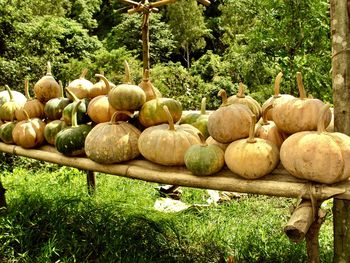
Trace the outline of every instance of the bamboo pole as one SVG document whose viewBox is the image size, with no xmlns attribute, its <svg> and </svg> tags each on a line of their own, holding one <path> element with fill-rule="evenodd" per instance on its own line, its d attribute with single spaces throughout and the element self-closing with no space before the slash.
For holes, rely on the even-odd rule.
<svg viewBox="0 0 350 263">
<path fill-rule="evenodd" d="M 234 192 L 258 194 L 282 197 L 302 198 L 307 199 L 313 198 L 323 200 L 330 198 L 337 195 L 337 197 L 350 200 L 350 186 L 348 182 L 336 186 L 332 186 L 321 184 L 312 184 L 310 188 L 310 182 L 293 177 L 280 167 L 278 168 L 269 175 L 257 180 L 250 180 L 244 179 L 233 173 L 227 169 L 224 169 L 215 175 L 201 177 L 193 175 L 184 166 L 178 167 L 169 167 L 155 164 L 145 160 L 135 160 L 118 164 L 113 164 L 107 165 L 103 164 L 99 164 L 85 157 L 68 157 L 58 153 L 54 147 L 50 146 L 45 146 L 38 149 L 25 149 L 19 146 L 0 143 L 0 151 L 53 163 L 74 167 L 80 169 L 99 172 L 157 183 L 172 185 L 183 186 Z"/>
</svg>

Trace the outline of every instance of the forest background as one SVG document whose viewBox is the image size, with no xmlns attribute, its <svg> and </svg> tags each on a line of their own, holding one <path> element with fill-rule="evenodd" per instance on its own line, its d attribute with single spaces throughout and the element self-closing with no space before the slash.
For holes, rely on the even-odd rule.
<svg viewBox="0 0 350 263">
<path fill-rule="evenodd" d="M 151 81 L 165 96 L 176 98 L 181 101 L 185 109 L 200 108 L 201 97 L 207 97 L 207 109 L 214 109 L 220 105 L 220 100 L 216 95 L 221 88 L 225 89 L 229 95 L 235 94 L 240 80 L 247 86 L 246 92 L 262 103 L 273 94 L 273 85 L 275 77 L 281 70 L 284 74 L 281 85 L 281 92 L 298 96 L 295 74 L 301 70 L 306 91 L 309 95 L 332 103 L 330 22 L 328 1 L 300 0 L 221 0 L 211 1 L 211 6 L 205 7 L 193 0 L 178 0 L 177 2 L 159 8 L 159 13 L 152 13 L 150 17 L 150 33 Z M 142 65 L 141 14 L 128 15 L 127 11 L 131 6 L 116 0 L 0 0 L 0 88 L 7 84 L 14 90 L 23 91 L 25 78 L 29 79 L 32 85 L 45 74 L 47 61 L 51 62 L 53 75 L 65 85 L 79 77 L 83 68 L 89 68 L 87 78 L 96 82 L 94 74 L 103 73 L 111 81 L 119 85 L 123 80 L 124 68 L 123 61 L 128 60 L 133 80 L 137 84 L 142 80 Z"/>
</svg>

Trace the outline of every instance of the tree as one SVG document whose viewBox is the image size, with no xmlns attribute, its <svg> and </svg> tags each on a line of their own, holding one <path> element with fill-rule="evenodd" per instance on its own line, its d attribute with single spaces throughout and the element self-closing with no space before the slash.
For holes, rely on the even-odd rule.
<svg viewBox="0 0 350 263">
<path fill-rule="evenodd" d="M 190 68 L 191 62 L 191 53 L 197 50 L 202 50 L 205 48 L 206 44 L 204 37 L 210 36 L 210 30 L 206 26 L 204 19 L 203 12 L 203 7 L 194 0 L 180 0 L 171 5 L 167 6 L 168 18 L 168 22 L 176 40 L 178 48 L 182 48 L 184 52 L 183 56 L 187 66 L 187 68 Z"/>
</svg>

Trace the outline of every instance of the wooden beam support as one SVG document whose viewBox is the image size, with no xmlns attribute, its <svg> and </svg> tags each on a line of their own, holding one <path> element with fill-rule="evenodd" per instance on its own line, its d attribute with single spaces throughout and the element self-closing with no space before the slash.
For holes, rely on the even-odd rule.
<svg viewBox="0 0 350 263">
<path fill-rule="evenodd" d="M 90 195 L 94 195 L 96 188 L 96 179 L 95 172 L 93 171 L 88 170 L 86 171 L 87 177 L 87 182 L 88 194 Z"/>
<path fill-rule="evenodd" d="M 0 183 L 0 208 L 8 207 L 7 206 L 5 195 L 6 190 L 3 186 L 1 180 Z"/>
</svg>

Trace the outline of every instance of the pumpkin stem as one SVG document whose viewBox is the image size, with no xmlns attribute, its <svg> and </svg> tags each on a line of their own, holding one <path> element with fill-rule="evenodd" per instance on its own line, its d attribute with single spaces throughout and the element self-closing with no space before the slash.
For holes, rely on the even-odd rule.
<svg viewBox="0 0 350 263">
<path fill-rule="evenodd" d="M 25 120 L 28 121 L 30 121 L 30 117 L 28 113 L 25 109 L 22 108 L 21 110 L 22 110 L 25 116 Z"/>
<path fill-rule="evenodd" d="M 201 132 L 198 132 L 197 134 L 199 137 L 201 141 L 201 144 L 200 145 L 204 147 L 208 146 L 208 145 L 205 138 Z"/>
<path fill-rule="evenodd" d="M 269 104 L 271 105 L 268 105 L 268 107 L 266 107 L 262 113 L 262 123 L 263 125 L 267 125 L 269 124 L 268 119 L 268 111 L 272 109 L 273 108 L 273 104 Z"/>
<path fill-rule="evenodd" d="M 318 119 L 317 128 L 317 132 L 320 133 L 324 132 L 326 131 L 325 122 L 327 115 L 328 112 L 330 107 L 329 104 L 325 104 L 321 109 L 320 111 L 320 115 Z"/>
<path fill-rule="evenodd" d="M 87 67 L 86 69 L 85 67 L 82 71 L 80 76 L 79 79 L 84 79 L 88 71 Z"/>
<path fill-rule="evenodd" d="M 124 114 L 125 115 L 129 116 L 130 117 L 133 115 L 128 111 L 117 111 L 115 112 L 114 112 L 111 118 L 110 124 L 116 124 L 118 121 L 118 117 Z"/>
<path fill-rule="evenodd" d="M 124 83 L 127 84 L 131 84 L 130 68 L 128 63 L 125 59 L 124 64 L 125 72 L 124 79 Z"/>
<path fill-rule="evenodd" d="M 277 98 L 281 96 L 280 93 L 280 85 L 283 74 L 282 72 L 279 72 L 275 79 L 274 86 L 274 96 L 272 97 Z"/>
<path fill-rule="evenodd" d="M 218 93 L 218 96 L 220 96 L 222 100 L 222 104 L 221 105 L 223 106 L 227 104 L 227 94 L 225 90 L 224 89 L 220 89 Z"/>
<path fill-rule="evenodd" d="M 78 107 L 79 107 L 82 102 L 82 100 L 79 100 L 74 102 L 75 104 L 72 111 L 72 125 L 70 126 L 74 127 L 78 127 L 77 116 Z"/>
<path fill-rule="evenodd" d="M 301 72 L 297 72 L 297 86 L 298 84 L 299 95 L 300 99 L 304 99 L 306 98 L 306 94 L 302 79 L 302 75 Z"/>
<path fill-rule="evenodd" d="M 52 76 L 52 71 L 51 64 L 48 60 L 47 65 L 47 71 L 46 76 Z"/>
<path fill-rule="evenodd" d="M 31 97 L 29 91 L 29 83 L 28 79 L 25 79 L 24 81 L 24 85 L 25 97 L 28 99 L 26 100 L 31 100 Z"/>
<path fill-rule="evenodd" d="M 238 93 L 237 93 L 236 97 L 240 98 L 244 98 L 245 97 L 244 90 L 244 86 L 242 82 L 240 82 L 239 85 Z"/>
<path fill-rule="evenodd" d="M 202 98 L 201 103 L 201 109 L 200 113 L 201 115 L 205 115 L 206 113 L 206 98 L 204 98 L 206 97 Z"/>
<path fill-rule="evenodd" d="M 60 80 L 59 80 L 60 94 L 60 98 L 64 98 L 64 94 L 62 81 Z"/>
<path fill-rule="evenodd" d="M 175 131 L 175 128 L 173 118 L 167 106 L 165 105 L 164 104 L 163 108 L 166 114 L 169 126 L 169 130 L 171 130 Z"/>
<path fill-rule="evenodd" d="M 97 77 L 101 79 L 105 84 L 106 85 L 106 89 L 109 91 L 110 90 L 110 86 L 109 82 L 106 77 L 102 74 L 95 74 L 95 77 Z"/>
<path fill-rule="evenodd" d="M 78 97 L 72 92 L 74 91 L 71 91 L 67 86 L 65 89 L 68 94 L 72 97 L 74 102 L 76 102 L 80 101 Z"/>
<path fill-rule="evenodd" d="M 143 76 L 142 81 L 139 85 L 145 92 L 147 96 L 147 100 L 149 100 L 153 99 L 157 97 L 155 92 L 154 87 L 151 82 L 150 79 L 150 73 L 149 69 L 145 69 L 143 72 Z"/>
<path fill-rule="evenodd" d="M 255 133 L 256 116 L 256 115 L 252 114 L 254 115 L 251 115 L 251 121 L 250 125 L 249 136 L 247 140 L 247 143 L 254 143 L 256 142 Z"/>
<path fill-rule="evenodd" d="M 8 92 L 10 99 L 10 101 L 14 101 L 13 96 L 13 94 L 10 88 L 6 83 L 5 86 L 5 87 Z"/>
</svg>

